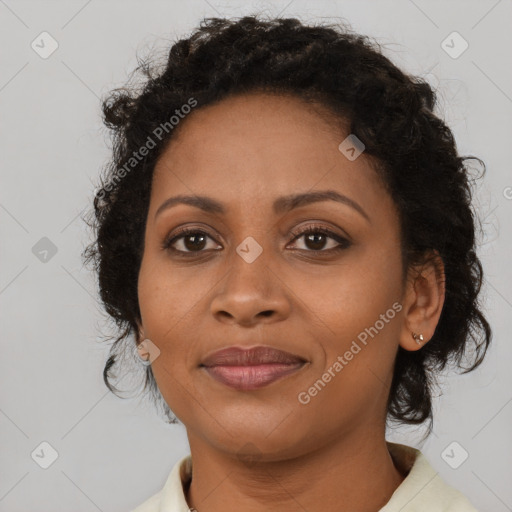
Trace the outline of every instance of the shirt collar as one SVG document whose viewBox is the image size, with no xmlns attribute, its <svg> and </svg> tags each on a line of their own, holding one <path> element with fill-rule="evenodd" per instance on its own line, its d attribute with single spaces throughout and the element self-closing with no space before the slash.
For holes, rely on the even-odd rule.
<svg viewBox="0 0 512 512">
<path fill-rule="evenodd" d="M 407 475 L 386 504 L 379 512 L 406 512 L 416 510 L 417 505 L 425 504 L 431 512 L 438 511 L 453 510 L 450 508 L 445 508 L 449 502 L 464 508 L 456 509 L 471 512 L 477 512 L 465 496 L 455 489 L 446 484 L 432 467 L 427 459 L 418 449 L 405 445 L 386 441 L 389 452 L 396 466 Z M 188 455 L 179 460 L 174 466 L 161 492 L 158 512 L 189 512 L 190 509 L 185 498 L 184 487 L 189 484 L 192 476 L 192 457 Z"/>
</svg>

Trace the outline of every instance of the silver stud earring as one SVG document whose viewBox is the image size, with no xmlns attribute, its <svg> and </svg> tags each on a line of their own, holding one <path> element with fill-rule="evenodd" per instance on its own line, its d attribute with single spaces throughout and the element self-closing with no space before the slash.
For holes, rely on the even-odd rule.
<svg viewBox="0 0 512 512">
<path fill-rule="evenodd" d="M 424 335 L 420 334 L 419 335 L 413 332 L 412 331 L 412 336 L 418 345 L 421 345 L 424 340 L 423 336 Z"/>
</svg>

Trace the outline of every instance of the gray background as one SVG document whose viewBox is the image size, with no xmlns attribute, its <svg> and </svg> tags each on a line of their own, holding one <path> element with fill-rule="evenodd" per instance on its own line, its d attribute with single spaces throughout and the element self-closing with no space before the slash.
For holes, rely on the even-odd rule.
<svg viewBox="0 0 512 512">
<path fill-rule="evenodd" d="M 108 347 L 97 337 L 108 326 L 96 300 L 94 278 L 81 264 L 80 253 L 90 236 L 80 217 L 97 184 L 96 177 L 109 155 L 100 117 L 99 99 L 112 88 L 123 84 L 136 63 L 135 55 L 155 45 L 161 48 L 177 36 L 189 34 L 203 16 L 238 16 L 260 10 L 306 21 L 345 17 L 355 30 L 377 38 L 385 47 L 386 54 L 407 71 L 424 76 L 439 89 L 439 112 L 454 131 L 460 152 L 481 157 L 489 169 L 474 198 L 486 230 L 480 253 L 487 274 L 482 296 L 494 333 L 494 343 L 482 368 L 466 376 L 450 375 L 443 380 L 442 395 L 435 402 L 435 433 L 420 447 L 419 432 L 405 428 L 389 433 L 388 439 L 419 446 L 443 478 L 466 494 L 479 510 L 512 511 L 511 461 L 512 390 L 510 369 L 512 301 L 510 255 L 511 246 L 512 180 L 510 161 L 512 99 L 511 42 L 512 1 L 346 1 L 222 2 L 218 0 L 168 1 L 26 1 L 0 0 L 0 40 L 1 176 L 0 209 L 1 243 L 0 288 L 1 327 L 0 464 L 0 512 L 127 511 L 159 490 L 176 460 L 189 452 L 184 427 L 166 425 L 150 407 L 136 398 L 121 400 L 108 393 L 100 377 Z M 455 30 L 470 44 L 467 50 L 456 59 L 447 54 L 440 43 Z M 455 470 L 446 463 L 441 454 L 454 440 L 469 453 L 468 459 Z M 58 49 L 44 60 L 30 45 L 45 30 L 58 42 Z M 43 460 L 51 451 L 40 444 L 47 441 L 59 455 L 48 469 L 41 468 L 31 455 L 35 449 Z M 41 253 L 49 246 L 48 238 L 58 252 Z"/>
</svg>

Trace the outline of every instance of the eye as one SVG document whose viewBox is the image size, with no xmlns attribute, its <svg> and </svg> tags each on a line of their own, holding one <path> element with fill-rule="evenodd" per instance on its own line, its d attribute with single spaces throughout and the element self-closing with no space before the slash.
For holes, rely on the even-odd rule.
<svg viewBox="0 0 512 512">
<path fill-rule="evenodd" d="M 343 250 L 351 246 L 351 242 L 327 228 L 313 225 L 298 231 L 292 231 L 293 238 L 292 242 L 294 242 L 303 236 L 306 245 L 306 249 L 300 248 L 298 249 L 308 252 L 321 252 L 328 253 Z M 198 253 L 205 252 L 204 249 L 208 249 L 207 242 L 208 239 L 213 240 L 205 231 L 197 228 L 186 227 L 180 229 L 171 236 L 167 237 L 162 244 L 162 249 L 170 251 L 179 256 L 186 256 Z M 329 239 L 338 243 L 333 246 L 325 248 L 325 244 Z M 216 249 L 216 247 L 210 247 L 209 249 Z"/>
<path fill-rule="evenodd" d="M 205 232 L 197 228 L 186 228 L 181 229 L 176 233 L 165 239 L 162 245 L 162 249 L 171 251 L 179 255 L 189 253 L 197 253 L 202 252 L 206 245 L 206 240 L 211 237 Z M 177 245 L 182 247 L 173 247 L 176 242 L 180 242 Z"/>
<path fill-rule="evenodd" d="M 327 252 L 343 250 L 351 246 L 351 242 L 345 238 L 322 226 L 316 226 L 312 225 L 300 231 L 292 232 L 295 237 L 293 241 L 303 237 L 306 245 L 307 249 L 300 249 L 309 252 Z M 333 240 L 339 244 L 326 248 L 325 245 L 328 239 Z"/>
</svg>

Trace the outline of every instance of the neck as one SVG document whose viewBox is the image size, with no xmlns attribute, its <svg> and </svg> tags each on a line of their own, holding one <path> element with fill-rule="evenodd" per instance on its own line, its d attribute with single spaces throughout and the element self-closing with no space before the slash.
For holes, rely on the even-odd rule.
<svg viewBox="0 0 512 512">
<path fill-rule="evenodd" d="M 387 503 L 406 475 L 401 469 L 396 467 L 388 450 L 384 436 L 380 437 L 360 434 L 341 438 L 333 441 L 328 445 L 285 460 L 276 460 L 264 457 L 251 463 L 242 461 L 234 455 L 216 450 L 199 438 L 188 433 L 193 463 L 192 480 L 185 496 L 190 507 L 200 512 L 261 512 L 289 510 L 328 511 L 376 512 Z"/>
</svg>

